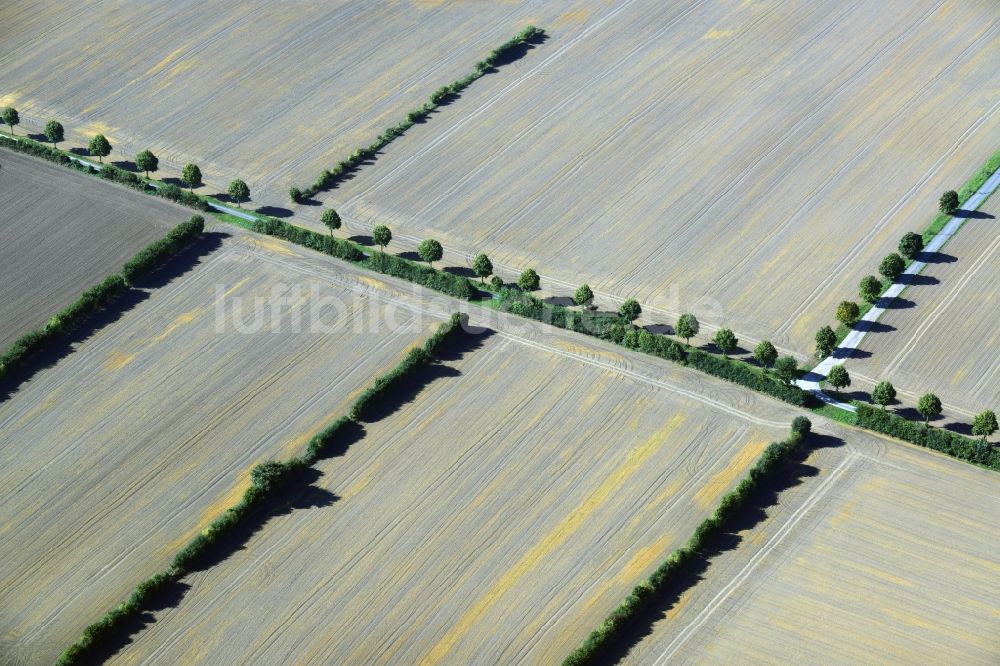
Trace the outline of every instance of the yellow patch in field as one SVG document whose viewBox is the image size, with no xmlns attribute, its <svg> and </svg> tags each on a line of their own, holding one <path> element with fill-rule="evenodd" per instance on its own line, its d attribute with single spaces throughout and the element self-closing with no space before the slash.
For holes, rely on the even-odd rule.
<svg viewBox="0 0 1000 666">
<path fill-rule="evenodd" d="M 664 614 L 664 618 L 669 620 L 674 618 L 682 611 L 689 601 L 693 592 L 694 587 L 690 587 L 684 591 L 677 600 Z"/>
<path fill-rule="evenodd" d="M 163 332 L 152 339 L 151 344 L 156 344 L 161 342 L 179 328 L 188 324 L 195 320 L 201 312 L 201 308 L 196 308 L 180 315 L 170 324 L 165 328 Z"/>
<path fill-rule="evenodd" d="M 162 552 L 174 554 L 185 546 L 194 538 L 196 534 L 205 530 L 214 520 L 222 515 L 227 510 L 240 502 L 245 491 L 250 485 L 250 470 L 248 469 L 239 473 L 236 483 L 227 491 L 203 509 L 192 528 L 162 548 Z"/>
<path fill-rule="evenodd" d="M 963 367 L 954 373 L 950 381 L 950 385 L 955 385 L 963 379 L 967 373 L 967 368 Z"/>
<path fill-rule="evenodd" d="M 579 8 L 570 10 L 557 17 L 553 22 L 554 25 L 558 25 L 570 23 L 581 23 L 587 20 L 590 15 L 590 10 L 586 8 L 581 7 Z"/>
<path fill-rule="evenodd" d="M 257 240 L 258 247 L 278 253 L 285 256 L 296 256 L 296 253 L 289 248 L 286 244 L 265 236 L 261 236 L 255 240 Z"/>
<path fill-rule="evenodd" d="M 738 478 L 743 475 L 753 462 L 767 446 L 768 440 L 757 440 L 746 444 L 729 462 L 724 468 L 712 476 L 694 495 L 694 501 L 702 508 L 709 508 L 715 505 L 720 495 Z"/>
<path fill-rule="evenodd" d="M 164 70 L 168 66 L 180 55 L 189 48 L 187 45 L 182 45 L 170 53 L 152 67 L 146 71 L 140 79 L 148 78 Z"/>
<path fill-rule="evenodd" d="M 621 572 L 620 577 L 626 582 L 633 581 L 638 584 L 646 571 L 666 558 L 666 549 L 672 538 L 671 534 L 664 534 L 657 541 L 650 545 L 637 550 Z"/>
<path fill-rule="evenodd" d="M 499 578 L 495 584 L 461 617 L 420 662 L 424 664 L 438 663 L 444 660 L 459 639 L 464 635 L 524 576 L 565 543 L 624 484 L 631 478 L 685 419 L 683 415 L 678 414 L 644 443 L 629 451 L 624 462 L 615 470 L 578 506 L 560 521 L 553 530 L 524 554 L 518 562 Z"/>
<path fill-rule="evenodd" d="M 17 106 L 20 98 L 20 94 L 15 92 L 13 93 L 9 92 L 0 96 L 0 106 L 6 107 L 7 106 Z"/>
<path fill-rule="evenodd" d="M 108 371 L 115 371 L 123 368 L 132 362 L 135 358 L 137 354 L 126 354 L 119 351 L 114 351 L 105 363 L 105 369 Z"/>
<path fill-rule="evenodd" d="M 732 36 L 736 31 L 732 29 L 712 29 L 703 35 L 702 39 L 711 40 L 723 39 Z"/>
</svg>

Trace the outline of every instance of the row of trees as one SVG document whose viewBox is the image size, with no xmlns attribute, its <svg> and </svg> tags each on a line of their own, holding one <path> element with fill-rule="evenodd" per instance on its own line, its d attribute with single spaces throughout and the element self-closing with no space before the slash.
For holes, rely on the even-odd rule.
<svg viewBox="0 0 1000 666">
<path fill-rule="evenodd" d="M 145 149 L 135 155 L 134 162 L 137 168 L 145 173 L 147 178 L 159 168 L 159 159 L 151 150 Z M 105 135 L 97 134 L 88 142 L 88 154 L 99 158 L 99 162 L 103 164 L 103 158 L 109 156 L 113 147 Z M 181 181 L 193 192 L 193 188 L 203 186 L 203 176 L 199 166 L 193 163 L 188 163 L 182 168 Z M 235 179 L 227 187 L 227 192 L 237 203 L 239 207 L 250 197 L 249 187 L 243 180 Z M 50 120 L 45 126 L 43 133 L 54 147 L 65 139 L 65 131 L 63 125 L 55 120 Z M 12 107 L 6 107 L 0 114 L 4 123 L 8 125 L 13 137 L 13 127 L 21 123 L 18 111 Z"/>
</svg>

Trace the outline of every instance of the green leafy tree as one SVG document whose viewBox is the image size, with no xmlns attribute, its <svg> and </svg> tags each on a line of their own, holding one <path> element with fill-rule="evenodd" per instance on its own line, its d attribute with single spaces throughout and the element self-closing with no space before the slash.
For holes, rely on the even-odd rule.
<svg viewBox="0 0 1000 666">
<path fill-rule="evenodd" d="M 872 398 L 875 403 L 880 405 L 884 409 L 896 399 L 896 391 L 893 385 L 888 380 L 882 380 L 877 383 L 872 392 Z"/>
<path fill-rule="evenodd" d="M 44 127 L 44 134 L 48 140 L 52 142 L 54 147 L 60 142 L 64 140 L 64 128 L 60 122 L 53 120 L 49 120 Z"/>
<path fill-rule="evenodd" d="M 154 172 L 158 170 L 158 159 L 150 150 L 143 150 L 135 156 L 135 163 L 138 169 L 146 172 L 146 177 L 149 178 L 149 173 Z"/>
<path fill-rule="evenodd" d="M 13 137 L 13 127 L 19 124 L 19 112 L 13 107 L 6 107 L 1 113 L 4 124 L 7 124 L 10 128 L 10 133 Z"/>
<path fill-rule="evenodd" d="M 485 253 L 480 253 L 474 258 L 473 265 L 473 271 L 481 280 L 481 282 L 485 282 L 485 278 L 491 275 L 493 271 L 493 264 Z"/>
<path fill-rule="evenodd" d="M 922 235 L 912 232 L 907 232 L 901 239 L 899 243 L 898 250 L 901 255 L 907 259 L 912 260 L 923 250 L 924 246 Z"/>
<path fill-rule="evenodd" d="M 894 282 L 905 269 L 905 261 L 898 253 L 891 253 L 882 260 L 879 267 L 879 273 L 892 282 Z"/>
<path fill-rule="evenodd" d="M 756 360 L 765 368 L 769 368 L 776 360 L 778 356 L 778 352 L 772 343 L 767 340 L 762 340 L 755 348 L 753 353 Z"/>
<path fill-rule="evenodd" d="M 642 310 L 640 304 L 634 299 L 627 299 L 621 304 L 619 311 L 620 316 L 624 318 L 628 321 L 633 321 L 641 315 Z"/>
<path fill-rule="evenodd" d="M 537 290 L 540 285 L 540 277 L 534 269 L 529 268 L 522 272 L 517 281 L 517 285 L 524 291 L 530 291 Z"/>
<path fill-rule="evenodd" d="M 241 203 L 249 198 L 250 192 L 248 185 L 243 181 L 239 179 L 235 179 L 228 186 L 228 195 L 237 201 L 238 207 L 241 207 Z"/>
<path fill-rule="evenodd" d="M 89 155 L 99 157 L 99 161 L 103 163 L 103 157 L 109 155 L 112 149 L 112 146 L 104 135 L 98 134 L 91 139 L 88 146 Z"/>
<path fill-rule="evenodd" d="M 830 326 L 824 326 L 818 330 L 815 337 L 816 347 L 816 357 L 821 359 L 830 355 L 833 351 L 837 343 L 836 334 Z"/>
<path fill-rule="evenodd" d="M 202 174 L 199 167 L 195 164 L 189 163 L 184 166 L 182 173 L 182 181 L 189 186 L 190 191 L 193 191 L 193 188 L 202 184 Z"/>
<path fill-rule="evenodd" d="M 797 378 L 798 370 L 797 361 L 792 356 L 785 356 L 776 360 L 774 364 L 774 369 L 777 376 L 786 384 L 790 384 Z"/>
<path fill-rule="evenodd" d="M 342 220 L 334 208 L 329 208 L 324 210 L 321 216 L 321 221 L 330 231 L 330 235 L 333 236 L 333 232 L 341 228 Z"/>
<path fill-rule="evenodd" d="M 861 281 L 859 287 L 859 293 L 862 299 L 867 303 L 874 304 L 880 297 L 882 289 L 882 282 L 878 277 L 872 276 L 866 276 Z"/>
<path fill-rule="evenodd" d="M 998 430 L 998 423 L 996 415 L 992 410 L 986 410 L 976 415 L 973 420 L 972 433 L 977 436 L 981 436 L 985 444 L 987 438 Z"/>
<path fill-rule="evenodd" d="M 690 339 L 698 334 L 700 329 L 700 324 L 695 315 L 688 313 L 684 313 L 679 318 L 675 327 L 675 331 L 677 335 L 685 339 L 687 346 L 690 346 Z"/>
<path fill-rule="evenodd" d="M 418 254 L 422 260 L 432 265 L 434 261 L 440 260 L 443 255 L 443 250 L 442 246 L 438 241 L 431 239 L 426 239 L 419 244 L 418 249 Z"/>
<path fill-rule="evenodd" d="M 728 352 L 732 349 L 736 348 L 738 344 L 738 340 L 732 330 L 725 328 L 718 330 L 713 337 L 713 342 L 723 353 L 724 357 L 728 357 Z"/>
<path fill-rule="evenodd" d="M 848 372 L 844 366 L 840 364 L 832 366 L 827 377 L 827 382 L 836 389 L 839 390 L 850 386 L 851 380 Z"/>
<path fill-rule="evenodd" d="M 960 204 L 957 192 L 953 190 L 949 190 L 942 194 L 939 200 L 939 208 L 940 212 L 949 215 L 953 215 L 958 209 Z"/>
<path fill-rule="evenodd" d="M 499 275 L 494 275 L 491 279 L 491 287 L 495 290 L 499 291 L 501 289 L 505 286 L 503 279 Z"/>
<path fill-rule="evenodd" d="M 927 393 L 918 399 L 917 410 L 925 419 L 925 425 L 929 425 L 930 418 L 937 418 L 942 413 L 942 405 L 940 400 L 934 393 Z"/>
<path fill-rule="evenodd" d="M 851 326 L 857 321 L 860 316 L 860 311 L 859 307 L 855 302 L 849 301 L 843 301 L 837 306 L 836 317 L 837 320 L 846 326 Z"/>
<path fill-rule="evenodd" d="M 303 197 L 303 193 L 300 188 L 292 186 L 289 191 L 289 197 L 294 203 L 298 203 L 302 201 Z"/>
<path fill-rule="evenodd" d="M 384 248 L 392 241 L 392 234 L 390 229 L 385 225 L 378 225 L 372 229 L 372 241 L 384 251 Z"/>
<path fill-rule="evenodd" d="M 576 305 L 583 305 L 588 304 L 594 299 L 594 295 L 588 284 L 583 284 L 575 291 L 573 299 Z"/>
</svg>

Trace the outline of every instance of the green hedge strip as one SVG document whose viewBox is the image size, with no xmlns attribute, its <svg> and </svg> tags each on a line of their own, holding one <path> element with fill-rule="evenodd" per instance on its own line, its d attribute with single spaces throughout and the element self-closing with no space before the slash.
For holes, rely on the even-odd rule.
<svg viewBox="0 0 1000 666">
<path fill-rule="evenodd" d="M 683 574 L 686 567 L 702 557 L 701 552 L 708 544 L 709 540 L 721 534 L 734 514 L 749 503 L 758 484 L 774 475 L 792 456 L 811 430 L 811 424 L 806 417 L 798 417 L 793 421 L 791 435 L 782 442 L 770 444 L 736 487 L 722 497 L 715 511 L 698 526 L 686 544 L 673 552 L 646 580 L 635 587 L 625 599 L 563 662 L 563 666 L 580 666 L 603 663 L 607 660 L 606 652 L 657 595 Z"/>
<path fill-rule="evenodd" d="M 983 466 L 996 471 L 1000 471 L 1000 451 L 987 442 L 976 439 L 971 439 L 943 429 L 929 427 L 922 423 L 913 421 L 865 403 L 856 403 L 856 424 L 865 428 L 907 441 L 916 445 L 932 449 L 961 460 Z"/>
<path fill-rule="evenodd" d="M 302 198 L 313 196 L 322 190 L 328 188 L 341 181 L 345 176 L 359 168 L 365 160 L 372 158 L 383 148 L 410 129 L 413 125 L 426 119 L 433 111 L 500 64 L 501 59 L 515 50 L 543 36 L 544 30 L 529 25 L 514 37 L 495 49 L 485 58 L 477 63 L 474 70 L 462 78 L 440 88 L 430 95 L 429 101 L 408 112 L 403 120 L 385 130 L 377 139 L 367 146 L 356 150 L 349 156 L 330 169 L 322 172 L 313 185 L 302 189 L 293 186 L 290 191 L 294 200 L 299 202 Z"/>
<path fill-rule="evenodd" d="M 692 367 L 709 374 L 766 394 L 797 406 L 806 406 L 811 401 L 811 394 L 794 385 L 786 384 L 771 375 L 740 360 L 716 356 L 697 349 L 686 349 L 682 344 L 663 335 L 651 333 L 619 316 L 572 310 L 564 306 L 549 304 L 516 288 L 505 287 L 499 291 L 499 306 L 501 310 L 609 341 L 633 349 Z"/>
<path fill-rule="evenodd" d="M 228 537 L 256 510 L 286 485 L 296 472 L 312 466 L 320 457 L 324 448 L 334 442 L 338 435 L 357 422 L 352 415 L 361 412 L 384 395 L 386 389 L 422 365 L 433 362 L 436 354 L 463 332 L 468 318 L 455 312 L 422 346 L 412 349 L 401 362 L 386 374 L 374 380 L 372 384 L 353 405 L 349 415 L 338 419 L 309 441 L 305 454 L 283 462 L 270 460 L 256 465 L 251 472 L 251 483 L 238 504 L 227 509 L 175 555 L 170 567 L 139 584 L 124 603 L 109 611 L 100 619 L 86 628 L 78 641 L 65 650 L 56 663 L 60 666 L 71 666 L 90 662 L 101 651 L 108 647 L 108 642 L 125 622 L 150 608 L 157 595 L 170 585 L 177 582 L 202 560 L 219 541 Z"/>
<path fill-rule="evenodd" d="M 0 357 L 0 380 L 5 377 L 54 340 L 77 325 L 86 317 L 99 311 L 118 299 L 129 290 L 129 284 L 134 277 L 152 272 L 194 239 L 201 235 L 204 227 L 204 219 L 195 215 L 190 220 L 175 227 L 162 239 L 145 248 L 126 264 L 121 273 L 113 274 L 83 292 L 78 299 L 52 316 L 43 327 L 31 331 L 18 338 Z"/>
</svg>

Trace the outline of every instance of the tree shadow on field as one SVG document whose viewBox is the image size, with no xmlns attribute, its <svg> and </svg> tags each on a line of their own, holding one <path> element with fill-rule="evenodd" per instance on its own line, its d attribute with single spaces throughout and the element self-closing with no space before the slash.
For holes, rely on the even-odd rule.
<svg viewBox="0 0 1000 666">
<path fill-rule="evenodd" d="M 565 296 L 550 296 L 543 299 L 543 302 L 547 304 L 566 307 L 572 307 L 575 305 L 575 301 L 571 297 Z"/>
<path fill-rule="evenodd" d="M 112 165 L 121 169 L 132 172 L 138 172 L 138 168 L 134 161 L 128 160 L 118 160 L 110 162 Z"/>
<path fill-rule="evenodd" d="M 929 252 L 923 251 L 919 253 L 918 259 L 928 264 L 936 264 L 953 263 L 958 260 L 955 256 L 938 251 L 939 252 Z"/>
<path fill-rule="evenodd" d="M 460 277 L 465 277 L 470 279 L 474 278 L 478 279 L 478 277 L 472 269 L 467 267 L 452 266 L 448 266 L 443 268 L 444 271 Z"/>
<path fill-rule="evenodd" d="M 287 208 L 272 206 L 261 206 L 254 210 L 257 214 L 278 218 L 287 218 L 293 216 L 293 211 Z"/>
<path fill-rule="evenodd" d="M 909 309 L 915 307 L 915 302 L 906 298 L 898 297 L 881 297 L 876 301 L 875 306 L 884 309 Z"/>
<path fill-rule="evenodd" d="M 936 277 L 920 274 L 903 274 L 896 279 L 899 284 L 910 286 L 930 286 L 939 284 L 940 280 Z"/>
<path fill-rule="evenodd" d="M 411 251 L 404 251 L 397 254 L 397 256 L 403 259 L 416 262 L 422 262 L 422 260 L 417 252 Z"/>
<path fill-rule="evenodd" d="M 186 566 L 187 574 L 206 570 L 245 550 L 252 537 L 259 532 L 274 518 L 287 515 L 299 510 L 329 507 L 339 500 L 338 496 L 316 485 L 322 474 L 314 468 L 304 468 L 293 472 L 286 482 L 271 492 L 263 503 L 249 510 L 246 516 L 211 545 L 198 557 Z M 86 663 L 104 663 L 132 642 L 132 638 L 156 621 L 155 611 L 178 607 L 191 586 L 182 580 L 173 582 L 152 596 L 143 606 L 143 611 L 132 615 L 96 646 L 92 653 L 87 655 Z M 269 573 L 279 566 L 266 561 L 261 566 L 256 582 L 264 587 L 272 582 Z"/>
<path fill-rule="evenodd" d="M 898 330 L 893 326 L 876 321 L 871 321 L 861 320 L 852 325 L 852 330 L 870 333 L 886 333 Z"/>
<path fill-rule="evenodd" d="M 397 381 L 391 383 L 383 392 L 380 399 L 363 410 L 358 419 L 364 423 L 372 423 L 382 420 L 406 405 L 412 403 L 425 388 L 437 380 L 462 376 L 460 372 L 446 363 L 461 360 L 465 355 L 482 347 L 486 340 L 496 334 L 492 329 L 478 329 L 477 332 L 468 332 L 455 338 L 451 342 L 436 353 L 437 361 L 420 366 Z"/>
<path fill-rule="evenodd" d="M 683 595 L 711 575 L 712 563 L 719 555 L 739 548 L 748 536 L 740 533 L 753 530 L 769 516 L 769 509 L 777 505 L 783 492 L 810 481 L 818 482 L 819 469 L 804 462 L 810 452 L 821 449 L 842 447 L 844 443 L 840 438 L 812 433 L 795 456 L 780 473 L 768 477 L 754 489 L 746 505 L 729 519 L 721 533 L 709 539 L 706 548 L 682 567 L 676 577 L 650 599 L 645 607 L 610 645 L 595 658 L 594 663 L 617 663 L 623 660 L 635 646 L 652 634 L 657 623 L 664 621 L 667 612 L 677 607 Z"/>
<path fill-rule="evenodd" d="M 969 437 L 973 436 L 971 424 L 953 421 L 944 424 L 942 427 L 949 431 Z"/>
<path fill-rule="evenodd" d="M 650 333 L 668 335 L 674 335 L 674 329 L 670 325 L 662 324 L 650 324 L 645 327 Z"/>
<path fill-rule="evenodd" d="M 354 243 L 365 246 L 370 247 L 375 246 L 371 235 L 353 235 L 348 238 L 348 240 Z"/>
<path fill-rule="evenodd" d="M 831 354 L 832 358 L 839 360 L 844 360 L 850 358 L 854 358 L 859 359 L 868 358 L 872 356 L 871 352 L 856 348 L 854 349 L 841 347 L 837 347 Z"/>
<path fill-rule="evenodd" d="M 106 327 L 120 319 L 137 305 L 150 298 L 153 290 L 183 276 L 199 264 L 202 259 L 219 247 L 225 234 L 209 232 L 176 255 L 155 271 L 129 288 L 118 298 L 100 311 L 87 316 L 69 331 L 57 336 L 40 351 L 26 359 L 6 376 L 0 380 L 0 403 L 8 399 L 25 383 L 42 370 L 54 367 L 87 340 Z"/>
<path fill-rule="evenodd" d="M 959 209 L 953 213 L 953 217 L 972 219 L 994 219 L 993 215 L 986 213 L 982 211 L 974 210 Z"/>
</svg>

